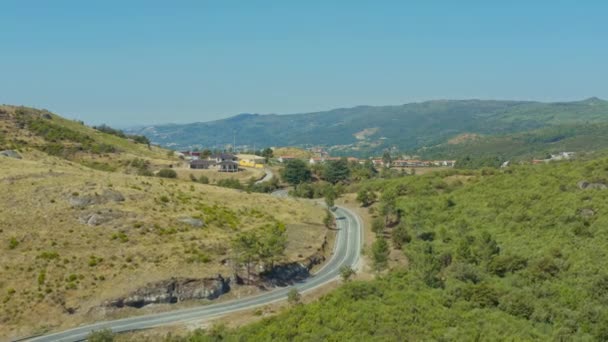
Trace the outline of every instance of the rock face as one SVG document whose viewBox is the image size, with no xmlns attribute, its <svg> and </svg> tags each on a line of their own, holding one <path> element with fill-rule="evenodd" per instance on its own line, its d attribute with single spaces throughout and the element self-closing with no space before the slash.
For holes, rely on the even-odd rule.
<svg viewBox="0 0 608 342">
<path fill-rule="evenodd" d="M 592 183 L 585 181 L 581 181 L 578 183 L 578 187 L 583 190 L 592 190 L 590 189 L 604 190 L 608 189 L 608 187 L 606 184 L 600 183 Z"/>
<path fill-rule="evenodd" d="M 5 151 L 0 151 L 0 156 L 4 156 L 6 157 L 18 159 L 22 159 L 21 155 L 15 151 L 11 150 L 3 150 Z"/>
<path fill-rule="evenodd" d="M 268 287 L 274 287 L 278 286 L 282 287 L 292 285 L 295 283 L 302 281 L 310 277 L 310 270 L 316 265 L 322 263 L 325 259 L 322 255 L 314 255 L 307 259 L 306 262 L 299 262 L 277 265 L 268 271 L 260 273 L 260 280 L 263 286 Z"/>
<path fill-rule="evenodd" d="M 163 281 L 149 284 L 144 287 L 137 290 L 125 297 L 110 301 L 105 303 L 105 306 L 121 308 L 125 306 L 139 308 L 151 304 L 164 304 L 181 302 L 186 300 L 203 299 L 215 299 L 224 294 L 230 291 L 230 287 L 229 282 L 219 275 L 215 278 L 205 278 L 201 279 L 183 278 L 173 278 Z"/>
</svg>

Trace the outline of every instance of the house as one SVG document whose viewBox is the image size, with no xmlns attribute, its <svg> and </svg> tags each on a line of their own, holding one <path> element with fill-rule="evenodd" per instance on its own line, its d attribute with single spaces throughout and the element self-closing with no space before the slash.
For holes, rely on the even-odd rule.
<svg viewBox="0 0 608 342">
<path fill-rule="evenodd" d="M 229 161 L 236 162 L 238 159 L 235 155 L 227 153 L 219 153 L 217 154 L 212 155 L 207 159 L 212 160 L 213 160 L 217 163 L 220 163 L 225 161 Z"/>
<path fill-rule="evenodd" d="M 216 162 L 212 160 L 202 160 L 198 159 L 190 162 L 190 168 L 193 169 L 208 169 L 212 167 L 216 166 Z"/>
<path fill-rule="evenodd" d="M 324 158 L 317 157 L 313 157 L 309 159 L 309 164 L 313 165 L 316 164 L 322 164 L 324 162 Z"/>
<path fill-rule="evenodd" d="M 235 161 L 230 160 L 226 160 L 221 162 L 217 163 L 218 171 L 221 172 L 238 172 L 239 170 L 239 163 Z"/>
<path fill-rule="evenodd" d="M 551 156 L 550 160 L 556 161 L 563 160 L 567 160 L 571 159 L 574 155 L 576 153 L 572 152 L 561 152 L 557 154 L 551 154 Z"/>
<path fill-rule="evenodd" d="M 428 161 L 426 161 L 407 159 L 409 160 L 396 160 L 392 161 L 391 166 L 392 167 L 399 167 L 403 168 L 408 167 L 428 167 L 432 165 L 432 163 Z"/>
<path fill-rule="evenodd" d="M 372 164 L 375 166 L 385 166 L 384 161 L 381 159 L 372 159 Z"/>
<path fill-rule="evenodd" d="M 184 159 L 189 160 L 196 160 L 200 159 L 201 152 L 183 151 L 181 151 L 180 154 L 183 155 Z"/>
</svg>

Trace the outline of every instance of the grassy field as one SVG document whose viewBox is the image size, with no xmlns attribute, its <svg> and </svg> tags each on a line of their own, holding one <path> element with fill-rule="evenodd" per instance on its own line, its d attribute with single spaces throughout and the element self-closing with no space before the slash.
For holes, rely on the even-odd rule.
<svg viewBox="0 0 608 342">
<path fill-rule="evenodd" d="M 290 238 L 284 259 L 295 260 L 308 255 L 322 244 L 325 229 L 322 224 L 323 210 L 309 203 L 286 199 L 276 199 L 268 195 L 246 193 L 187 181 L 165 179 L 94 170 L 76 162 L 49 156 L 39 151 L 24 149 L 22 160 L 1 157 L 0 162 L 0 280 L 0 336 L 16 337 L 35 333 L 59 326 L 66 327 L 93 319 L 103 319 L 104 312 L 96 309 L 103 301 L 124 295 L 147 283 L 177 276 L 194 277 L 214 276 L 219 273 L 229 275 L 231 271 L 222 261 L 231 256 L 230 241 L 237 232 L 254 229 L 268 222 L 277 220 L 285 223 Z M 198 228 L 181 221 L 187 218 L 204 220 L 204 227 Z"/>
<path fill-rule="evenodd" d="M 178 175 L 178 178 L 186 180 L 191 180 L 191 175 L 198 179 L 204 175 L 209 179 L 210 185 L 224 179 L 230 179 L 232 178 L 238 180 L 242 183 L 245 184 L 252 179 L 258 180 L 264 177 L 265 173 L 264 169 L 245 168 L 241 167 L 241 171 L 233 173 L 223 172 L 219 172 L 214 169 L 191 169 L 186 165 L 182 164 L 174 169 Z"/>
</svg>

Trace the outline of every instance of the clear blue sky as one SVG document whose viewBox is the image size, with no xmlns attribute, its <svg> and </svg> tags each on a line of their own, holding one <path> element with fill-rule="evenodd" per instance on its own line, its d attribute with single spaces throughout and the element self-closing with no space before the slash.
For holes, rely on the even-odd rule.
<svg viewBox="0 0 608 342">
<path fill-rule="evenodd" d="M 375 105 L 396 104 L 433 99 L 481 98 L 486 99 L 576 100 L 592 96 L 608 98 L 608 1 L 294 1 L 123 1 L 1 0 L 0 5 L 0 103 L 19 104 L 44 108 L 89 123 L 107 123 L 119 126 L 152 123 L 206 121 L 242 113 L 297 113 L 365 104 Z"/>
</svg>

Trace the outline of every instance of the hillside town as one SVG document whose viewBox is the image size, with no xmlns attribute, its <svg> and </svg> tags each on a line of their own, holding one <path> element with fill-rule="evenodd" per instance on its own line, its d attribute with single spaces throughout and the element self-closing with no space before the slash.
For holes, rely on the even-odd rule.
<svg viewBox="0 0 608 342">
<path fill-rule="evenodd" d="M 363 164 L 369 161 L 376 167 L 397 168 L 421 168 L 444 167 L 451 168 L 455 166 L 456 160 L 430 160 L 408 159 L 400 159 L 390 160 L 390 158 L 374 157 L 368 158 L 344 157 L 333 157 L 321 149 L 310 150 L 314 156 L 307 158 L 300 157 L 292 155 L 279 155 L 269 159 L 253 154 L 234 154 L 226 152 L 213 153 L 196 151 L 185 151 L 177 152 L 177 156 L 188 162 L 191 169 L 205 169 L 216 170 L 219 172 L 238 172 L 240 167 L 261 168 L 266 164 L 272 161 L 282 164 L 298 159 L 305 161 L 310 165 L 317 165 L 340 160 L 344 158 L 350 163 L 354 163 Z"/>
</svg>

